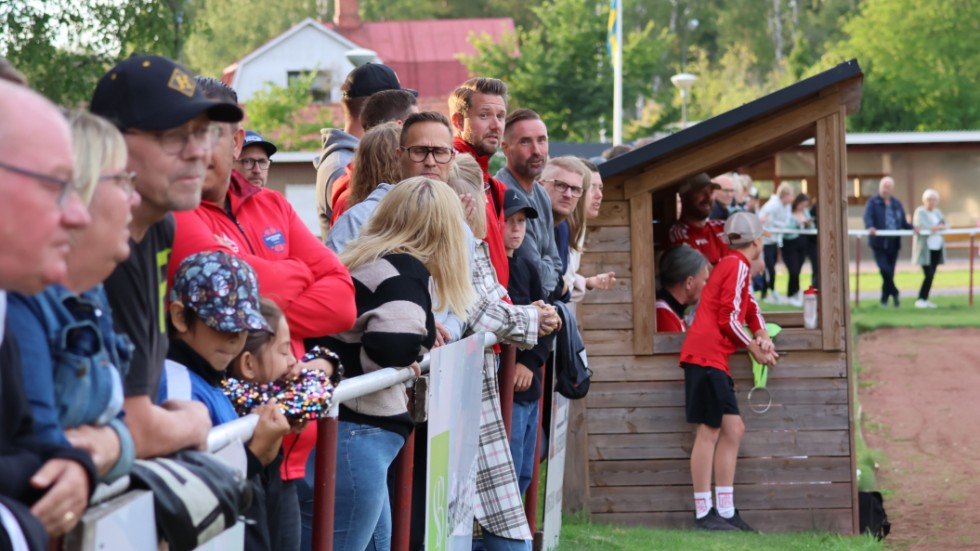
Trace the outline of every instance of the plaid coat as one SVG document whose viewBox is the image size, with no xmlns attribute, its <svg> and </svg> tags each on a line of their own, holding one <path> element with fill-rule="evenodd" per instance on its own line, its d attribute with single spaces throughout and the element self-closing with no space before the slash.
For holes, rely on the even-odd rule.
<svg viewBox="0 0 980 551">
<path fill-rule="evenodd" d="M 529 541 L 532 537 L 526 518 L 501 411 L 496 356 L 488 350 L 484 357 L 479 448 L 478 460 L 470 478 L 476 485 L 478 499 L 475 509 L 476 518 L 483 527 L 499 537 Z M 474 254 L 473 283 L 479 299 L 467 322 L 467 334 L 479 331 L 490 331 L 502 340 L 511 342 L 524 349 L 537 343 L 538 313 L 534 306 L 515 306 L 505 302 L 506 290 L 498 282 L 490 260 L 487 244 L 479 240 Z"/>
</svg>

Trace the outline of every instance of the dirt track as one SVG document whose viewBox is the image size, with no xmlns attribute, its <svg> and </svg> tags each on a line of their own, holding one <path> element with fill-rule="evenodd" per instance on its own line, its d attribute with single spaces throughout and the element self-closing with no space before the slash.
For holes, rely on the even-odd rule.
<svg viewBox="0 0 980 551">
<path fill-rule="evenodd" d="M 980 513 L 976 505 L 980 488 L 980 329 L 887 329 L 873 332 L 860 337 L 857 349 L 860 364 L 865 371 L 858 376 L 862 383 L 859 393 L 864 419 L 864 435 L 869 447 L 883 451 L 885 458 L 878 473 L 878 485 L 886 490 L 885 505 L 892 527 L 888 548 L 917 550 L 980 549 L 980 531 L 976 528 Z"/>
</svg>

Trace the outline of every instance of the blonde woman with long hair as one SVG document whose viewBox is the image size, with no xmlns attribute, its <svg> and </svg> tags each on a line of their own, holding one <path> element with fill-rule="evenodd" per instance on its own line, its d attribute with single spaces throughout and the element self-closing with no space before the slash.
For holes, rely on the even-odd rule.
<svg viewBox="0 0 980 551">
<path fill-rule="evenodd" d="M 434 345 L 436 332 L 432 310 L 448 309 L 464 318 L 475 298 L 467 271 L 458 269 L 468 263 L 463 210 L 459 199 L 446 184 L 422 177 L 403 180 L 384 197 L 358 238 L 350 242 L 339 258 L 349 269 L 354 283 L 358 317 L 352 329 L 323 339 L 323 343 L 339 355 L 349 377 L 388 367 L 418 370 L 417 361 Z M 363 551 L 373 540 L 379 549 L 390 546 L 391 518 L 386 480 L 387 470 L 415 426 L 408 413 L 405 389 L 395 386 L 340 405 L 334 541 L 334 549 Z"/>
<path fill-rule="evenodd" d="M 467 204 L 470 197 L 476 198 L 467 221 L 475 236 L 471 269 L 473 286 L 478 298 L 466 319 L 465 335 L 488 330 L 501 340 L 527 350 L 537 344 L 538 337 L 551 333 L 561 323 L 553 308 L 540 301 L 531 305 L 513 305 L 506 302 L 507 290 L 498 281 L 490 257 L 488 243 L 482 239 L 486 232 L 486 225 L 482 170 L 472 155 L 460 154 L 456 158 L 448 183 Z M 527 541 L 532 538 L 523 513 L 520 489 L 511 454 L 500 451 L 510 449 L 501 412 L 496 354 L 486 349 L 484 359 L 481 410 L 480 445 L 477 467 L 472 474 L 472 483 L 476 485 L 478 497 L 476 516 L 484 530 L 485 541 L 490 551 L 507 548 L 516 541 Z"/>
</svg>

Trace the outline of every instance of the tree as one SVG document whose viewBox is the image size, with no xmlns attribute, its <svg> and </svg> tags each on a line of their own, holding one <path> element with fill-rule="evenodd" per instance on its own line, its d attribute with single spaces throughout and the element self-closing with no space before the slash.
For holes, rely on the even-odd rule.
<svg viewBox="0 0 980 551">
<path fill-rule="evenodd" d="M 317 17 L 317 0 L 198 0 L 202 4 L 196 20 L 200 29 L 189 38 L 186 51 L 188 63 L 191 69 L 204 75 L 220 77 L 224 68 L 233 63 L 268 40 L 278 35 L 308 17 Z"/>
<path fill-rule="evenodd" d="M 512 108 L 522 106 L 533 108 L 541 115 L 553 139 L 578 141 L 587 140 L 597 141 L 600 135 L 600 118 L 610 119 L 612 109 L 612 71 L 606 46 L 608 13 L 608 3 L 584 2 L 580 0 L 546 0 L 543 4 L 531 9 L 541 23 L 529 29 L 519 29 L 517 34 L 503 37 L 500 43 L 495 43 L 487 36 L 472 38 L 478 53 L 464 60 L 471 74 L 501 76 L 508 84 Z M 653 24 L 649 23 L 644 28 L 624 35 L 623 61 L 624 103 L 629 106 L 639 96 L 652 96 L 651 82 L 666 42 L 666 33 L 655 34 Z"/>
<path fill-rule="evenodd" d="M 277 144 L 281 150 L 296 151 L 318 149 L 320 145 L 319 130 L 326 127 L 337 127 L 328 105 L 310 103 L 310 89 L 317 75 L 315 70 L 290 80 L 286 89 L 268 82 L 262 90 L 255 93 L 247 104 L 247 127 L 265 136 Z"/>
<path fill-rule="evenodd" d="M 113 63 L 135 51 L 176 57 L 175 50 L 193 29 L 188 12 L 183 26 L 175 25 L 175 9 L 183 9 L 180 1 L 158 2 L 151 0 L 135 0 L 114 2 L 57 0 L 38 2 L 27 0 L 11 0 L 0 4 L 0 54 L 6 57 L 27 76 L 33 87 L 57 103 L 68 105 L 83 103 L 90 98 L 97 81 Z"/>
<path fill-rule="evenodd" d="M 850 120 L 853 129 L 864 131 L 929 130 L 957 130 L 980 127 L 980 50 L 973 41 L 980 19 L 980 4 L 974 0 L 948 0 L 941 2 L 923 2 L 915 0 L 865 0 L 859 15 L 850 20 L 845 27 L 847 38 L 829 50 L 823 58 L 822 68 L 850 58 L 857 58 L 866 74 L 861 111 Z"/>
</svg>

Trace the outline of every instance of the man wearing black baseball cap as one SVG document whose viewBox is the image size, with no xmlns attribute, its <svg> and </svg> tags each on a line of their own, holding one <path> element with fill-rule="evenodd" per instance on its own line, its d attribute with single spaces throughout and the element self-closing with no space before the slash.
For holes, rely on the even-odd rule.
<svg viewBox="0 0 980 551">
<path fill-rule="evenodd" d="M 266 187 L 272 156 L 277 152 L 278 148 L 255 131 L 246 129 L 242 150 L 235 162 L 235 168 L 251 183 L 260 187 Z"/>
<path fill-rule="evenodd" d="M 388 66 L 378 63 L 367 63 L 350 72 L 341 87 L 343 95 L 341 102 L 345 117 L 345 125 L 343 130 L 330 128 L 321 129 L 322 148 L 321 155 L 313 162 L 317 169 L 316 192 L 317 211 L 321 228 L 321 239 L 326 239 L 332 216 L 331 196 L 334 182 L 347 171 L 360 139 L 365 133 L 360 121 L 360 112 L 370 96 L 377 92 L 388 90 L 407 90 L 417 96 L 417 91 L 402 88 L 396 73 Z"/>
<path fill-rule="evenodd" d="M 187 401 L 169 401 L 162 407 L 155 405 L 150 396 L 155 397 L 168 347 L 163 308 L 165 301 L 165 279 L 175 228 L 172 211 L 193 209 L 199 204 L 204 177 L 211 158 L 211 151 L 223 130 L 212 122 L 239 122 L 244 115 L 236 104 L 209 100 L 204 97 L 192 73 L 172 60 L 153 55 L 133 55 L 115 66 L 98 81 L 90 106 L 91 111 L 110 120 L 123 132 L 129 154 L 128 169 L 136 172 L 135 187 L 142 199 L 133 210 L 131 224 L 131 255 L 104 283 L 117 328 L 129 335 L 135 346 L 131 365 L 124 384 L 126 420 L 133 436 L 137 456 L 142 458 L 163 455 L 188 447 L 204 448 L 211 424 L 207 409 L 199 403 Z"/>
</svg>

